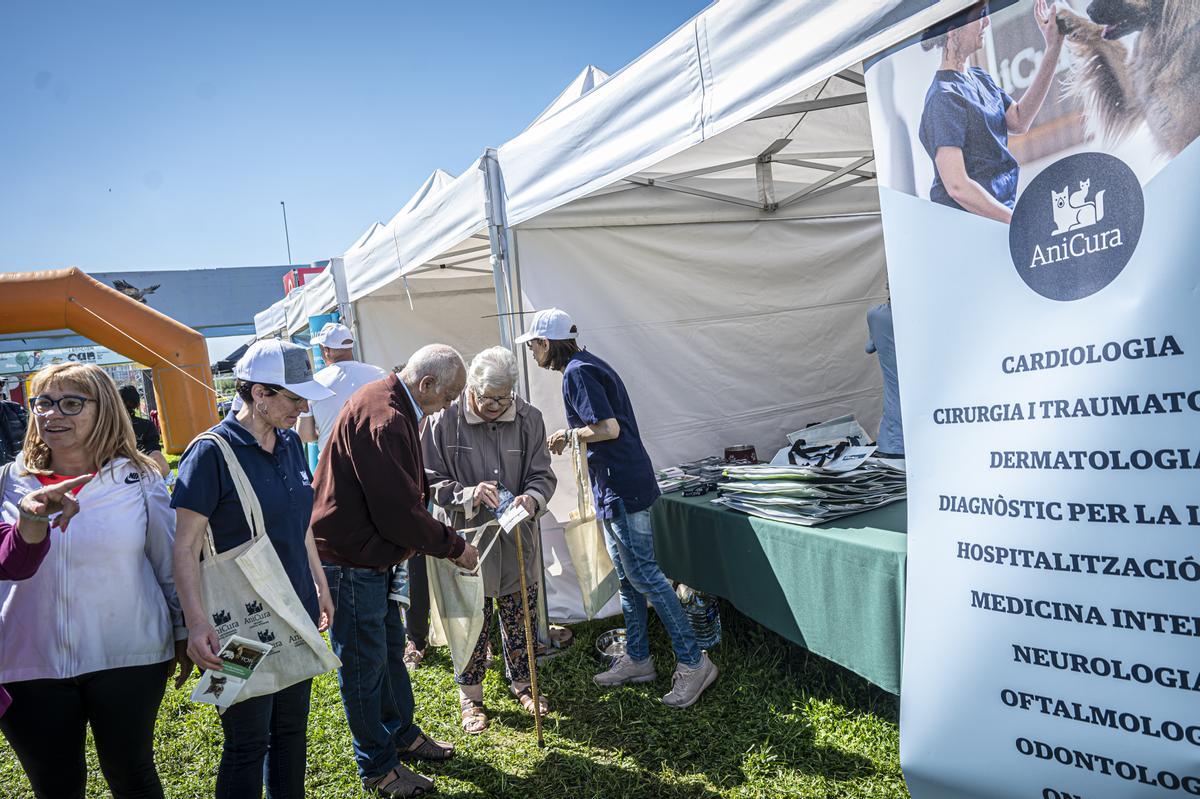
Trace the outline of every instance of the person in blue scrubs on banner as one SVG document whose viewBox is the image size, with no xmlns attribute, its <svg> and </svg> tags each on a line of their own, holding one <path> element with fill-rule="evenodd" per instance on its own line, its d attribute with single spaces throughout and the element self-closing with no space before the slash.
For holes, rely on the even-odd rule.
<svg viewBox="0 0 1200 799">
<path fill-rule="evenodd" d="M 919 129 L 919 139 L 934 164 L 934 180 L 929 194 L 932 201 L 1009 224 L 1017 196 L 1019 165 L 1009 149 L 1009 134 L 1026 133 L 1044 103 L 1062 50 L 1063 36 L 1057 27 L 1054 4 L 1041 0 L 1034 2 L 1034 17 L 1045 42 L 1045 52 L 1030 84 L 1020 100 L 1013 100 L 981 66 L 966 66 L 982 50 L 989 25 L 989 5 L 981 2 L 926 33 L 921 44 L 924 50 L 942 49 L 941 63 L 928 90 Z"/>
</svg>

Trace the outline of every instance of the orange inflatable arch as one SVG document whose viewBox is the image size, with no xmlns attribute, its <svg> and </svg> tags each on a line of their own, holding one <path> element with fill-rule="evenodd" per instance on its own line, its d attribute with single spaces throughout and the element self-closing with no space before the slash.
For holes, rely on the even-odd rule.
<svg viewBox="0 0 1200 799">
<path fill-rule="evenodd" d="M 179 455 L 193 438 L 217 422 L 214 386 L 204 337 L 198 332 L 97 281 L 76 268 L 62 270 L 0 274 L 0 334 L 69 329 L 150 368 L 152 372 L 165 452 Z"/>
</svg>

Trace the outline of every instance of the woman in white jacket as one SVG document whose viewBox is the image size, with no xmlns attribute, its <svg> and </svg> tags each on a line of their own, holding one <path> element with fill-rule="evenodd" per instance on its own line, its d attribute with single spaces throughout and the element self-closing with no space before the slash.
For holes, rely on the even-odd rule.
<svg viewBox="0 0 1200 799">
<path fill-rule="evenodd" d="M 31 419 L 21 455 L 8 471 L 0 498 L 0 521 L 28 526 L 54 524 L 24 498 L 40 488 L 81 475 L 96 475 L 74 493 L 79 508 L 66 532 L 58 532 L 39 571 L 27 582 L 0 582 L 0 679 L 12 697 L 12 706 L 0 720 L 0 729 L 17 755 L 38 799 L 72 799 L 84 796 L 87 777 L 84 747 L 87 727 L 91 726 L 100 766 L 115 799 L 164 796 L 153 760 L 153 729 L 173 662 L 181 666 L 176 685 L 181 685 L 193 667 L 186 657 L 186 630 L 175 589 L 172 571 L 174 520 L 165 486 L 153 462 L 137 451 L 133 431 L 112 379 L 97 366 L 70 363 L 51 366 L 35 375 L 31 388 Z"/>
</svg>

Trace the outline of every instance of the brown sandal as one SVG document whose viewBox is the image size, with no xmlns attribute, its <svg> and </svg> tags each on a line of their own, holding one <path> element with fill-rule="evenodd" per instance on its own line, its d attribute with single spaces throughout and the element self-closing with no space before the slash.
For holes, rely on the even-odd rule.
<svg viewBox="0 0 1200 799">
<path fill-rule="evenodd" d="M 461 700 L 461 725 L 464 732 L 473 735 L 478 735 L 488 728 L 489 720 L 482 703 L 471 700 Z"/>
<path fill-rule="evenodd" d="M 406 645 L 403 660 L 406 669 L 411 673 L 421 666 L 425 653 L 425 649 L 417 649 L 410 640 Z"/>
<path fill-rule="evenodd" d="M 411 761 L 418 760 L 432 762 L 444 762 L 453 758 L 455 751 L 453 744 L 446 742 L 436 741 L 421 732 L 409 748 L 405 750 L 396 750 L 401 761 Z"/>
<path fill-rule="evenodd" d="M 521 705 L 524 710 L 532 716 L 534 713 L 534 703 L 531 688 L 526 687 L 518 691 L 512 691 L 513 695 Z M 545 716 L 549 711 L 548 700 L 544 693 L 539 692 L 538 701 L 541 711 L 540 715 Z"/>
<path fill-rule="evenodd" d="M 402 766 L 399 765 L 385 774 L 376 778 L 363 780 L 364 788 L 375 791 L 378 795 L 387 799 L 403 799 L 420 796 L 434 791 L 434 785 L 433 781 Z"/>
</svg>

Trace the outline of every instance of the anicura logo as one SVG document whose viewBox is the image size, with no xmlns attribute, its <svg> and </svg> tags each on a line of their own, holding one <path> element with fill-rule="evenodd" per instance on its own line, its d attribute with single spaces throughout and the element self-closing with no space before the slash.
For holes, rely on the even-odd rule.
<svg viewBox="0 0 1200 799">
<path fill-rule="evenodd" d="M 222 609 L 212 615 L 214 625 L 219 626 L 229 623 L 232 619 L 230 612 L 227 610 Z"/>
<path fill-rule="evenodd" d="M 1052 300 L 1069 301 L 1085 298 L 1108 286 L 1127 265 L 1139 241 L 1144 219 L 1144 201 L 1141 185 L 1133 171 L 1121 160 L 1103 153 L 1082 153 L 1066 157 L 1048 167 L 1029 184 L 1015 207 L 1009 237 L 1013 263 L 1022 280 L 1035 292 Z"/>
<path fill-rule="evenodd" d="M 274 633 L 268 630 L 260 630 L 257 634 L 260 642 L 267 643 L 273 642 L 276 637 Z"/>
<path fill-rule="evenodd" d="M 256 600 L 245 604 L 246 613 L 251 615 L 261 613 L 263 609 L 262 603 Z"/>
</svg>

